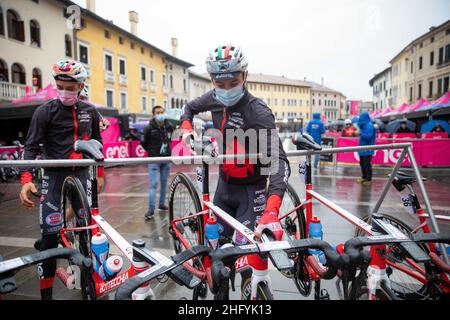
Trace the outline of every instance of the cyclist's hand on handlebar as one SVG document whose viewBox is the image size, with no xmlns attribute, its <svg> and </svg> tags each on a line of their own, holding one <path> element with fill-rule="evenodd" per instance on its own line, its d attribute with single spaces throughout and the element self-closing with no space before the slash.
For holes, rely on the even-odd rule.
<svg viewBox="0 0 450 320">
<path fill-rule="evenodd" d="M 35 185 L 31 182 L 29 182 L 23 185 L 19 196 L 22 204 L 25 208 L 30 209 L 34 208 L 35 206 L 34 202 L 30 200 L 29 195 L 30 197 L 30 193 L 37 193 L 37 189 Z"/>
<path fill-rule="evenodd" d="M 269 229 L 274 235 L 277 241 L 282 240 L 283 230 L 279 221 L 278 215 L 281 204 L 281 198 L 277 195 L 270 195 L 267 201 L 266 208 L 261 218 L 255 231 L 255 236 L 256 240 L 260 240 L 264 229 Z"/>
<path fill-rule="evenodd" d="M 182 137 L 182 142 L 190 148 L 192 152 L 196 155 L 194 149 L 193 151 L 191 147 L 192 143 L 192 139 L 197 140 L 198 142 L 199 138 L 193 128 L 192 123 L 188 120 L 184 120 L 181 124 L 179 128 L 183 132 Z"/>
</svg>

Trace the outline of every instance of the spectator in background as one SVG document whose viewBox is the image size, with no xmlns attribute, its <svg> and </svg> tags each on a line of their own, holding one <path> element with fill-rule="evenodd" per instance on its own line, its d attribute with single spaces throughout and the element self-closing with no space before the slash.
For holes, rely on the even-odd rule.
<svg viewBox="0 0 450 320">
<path fill-rule="evenodd" d="M 309 121 L 306 128 L 306 132 L 313 137 L 314 141 L 318 144 L 321 145 L 322 140 L 322 136 L 325 132 L 325 127 L 323 123 L 320 118 L 320 113 L 313 113 L 313 120 Z M 320 157 L 320 155 L 315 155 L 314 166 L 314 168 L 317 168 L 319 163 Z"/>
<path fill-rule="evenodd" d="M 396 133 L 413 133 L 412 130 L 409 129 L 407 125 L 407 121 L 405 120 L 404 119 L 401 123 L 400 127 L 397 129 Z"/>
<path fill-rule="evenodd" d="M 357 130 L 350 119 L 346 119 L 345 122 L 345 127 L 343 128 L 342 135 L 344 137 L 353 137 L 357 136 Z"/>
<path fill-rule="evenodd" d="M 129 127 L 129 133 L 125 136 L 125 140 L 128 141 L 136 141 L 140 140 L 140 139 L 138 131 L 132 123 Z"/>
<path fill-rule="evenodd" d="M 360 129 L 359 136 L 359 146 L 375 145 L 375 141 L 376 133 L 368 112 L 364 112 L 359 115 L 358 125 Z M 357 183 L 365 185 L 370 185 L 372 178 L 372 168 L 371 161 L 374 154 L 374 150 L 369 150 L 365 151 L 359 151 L 360 163 L 362 174 L 361 178 L 357 179 Z"/>
<path fill-rule="evenodd" d="M 144 129 L 143 138 L 141 144 L 148 153 L 148 157 L 165 157 L 171 155 L 170 143 L 173 130 L 172 126 L 166 118 L 165 109 L 161 106 L 155 106 L 152 111 L 153 117 L 149 122 L 148 126 Z M 158 181 L 160 181 L 160 193 L 158 210 L 168 210 L 168 208 L 165 204 L 167 181 L 170 173 L 171 163 L 153 163 L 148 165 L 149 175 L 149 183 L 150 187 L 149 194 L 149 208 L 145 216 L 147 220 L 153 218 L 155 207 L 156 190 L 158 185 Z"/>
<path fill-rule="evenodd" d="M 445 131 L 439 123 L 436 123 L 434 127 L 431 131 L 433 133 L 435 132 L 440 133 L 445 132 Z"/>
</svg>

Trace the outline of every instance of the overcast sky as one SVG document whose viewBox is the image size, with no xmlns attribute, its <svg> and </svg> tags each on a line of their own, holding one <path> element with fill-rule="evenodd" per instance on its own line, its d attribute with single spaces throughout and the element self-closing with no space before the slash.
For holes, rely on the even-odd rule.
<svg viewBox="0 0 450 320">
<path fill-rule="evenodd" d="M 436 26 L 450 19 L 450 0 L 444 0 L 248 0 L 232 0 L 222 1 L 200 0 L 96 0 L 96 13 L 129 31 L 128 11 L 133 10 L 139 13 L 138 35 L 148 42 L 171 54 L 170 38 L 175 37 L 179 40 L 178 57 L 195 65 L 194 71 L 205 73 L 204 61 L 209 51 L 219 44 L 233 43 L 241 46 L 249 58 L 249 72 L 280 75 L 301 80 L 305 78 L 320 83 L 323 76 L 325 85 L 342 92 L 350 99 L 372 100 L 372 91 L 368 83 L 371 77 L 388 66 L 390 60 L 414 39 L 428 31 L 430 26 Z M 86 0 L 74 0 L 78 5 L 85 6 Z"/>
</svg>

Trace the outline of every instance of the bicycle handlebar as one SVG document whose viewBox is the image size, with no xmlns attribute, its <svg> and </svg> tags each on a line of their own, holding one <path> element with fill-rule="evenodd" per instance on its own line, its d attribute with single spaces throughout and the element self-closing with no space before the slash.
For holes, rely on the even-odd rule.
<svg viewBox="0 0 450 320">
<path fill-rule="evenodd" d="M 52 259 L 66 259 L 81 268 L 90 268 L 92 265 L 92 260 L 83 256 L 83 255 L 74 249 L 64 248 L 53 248 L 55 249 L 50 249 L 37 253 L 16 258 L 4 261 L 0 255 L 0 294 L 4 294 L 12 292 L 17 289 L 16 283 L 14 279 L 14 274 L 24 268 Z"/>
<path fill-rule="evenodd" d="M 218 292 L 224 281 L 228 281 L 229 277 L 229 272 L 225 266 L 230 265 L 237 259 L 243 256 L 253 254 L 263 254 L 275 250 L 282 250 L 288 253 L 292 253 L 309 249 L 315 249 L 323 251 L 327 260 L 326 267 L 320 275 L 324 279 L 330 279 L 334 278 L 338 270 L 345 266 L 349 261 L 348 255 L 337 253 L 327 242 L 317 239 L 300 239 L 302 240 L 279 241 L 274 241 L 242 246 L 238 246 L 223 248 L 210 252 L 211 264 L 211 273 L 213 280 L 213 287 L 209 289 L 215 294 Z"/>
<path fill-rule="evenodd" d="M 182 264 L 198 256 L 204 256 L 208 254 L 211 250 L 208 246 L 199 245 L 191 248 L 176 255 L 171 257 L 173 263 L 169 265 L 156 264 L 148 269 L 129 279 L 124 282 L 118 289 L 115 296 L 115 300 L 130 300 L 133 292 L 146 283 L 162 275 L 170 272 L 179 267 L 181 268 Z M 192 279 L 191 282 L 196 280 L 197 279 Z M 174 274 L 172 274 L 173 279 Z"/>
<path fill-rule="evenodd" d="M 50 249 L 40 252 L 4 261 L 0 261 L 0 278 L 8 277 L 23 268 L 40 263 L 47 260 L 54 259 L 66 259 L 73 263 L 81 268 L 90 268 L 92 264 L 92 260 L 83 256 L 82 254 L 77 251 L 73 249 L 65 248 L 53 248 L 55 249 Z"/>
<path fill-rule="evenodd" d="M 349 256 L 350 260 L 350 266 L 354 267 L 361 263 L 363 257 L 359 249 L 367 246 L 392 244 L 409 242 L 422 243 L 432 242 L 439 243 L 443 243 L 450 244 L 450 235 L 438 233 L 429 233 L 427 234 L 418 234 L 412 235 L 412 239 L 398 239 L 390 235 L 377 236 L 363 237 L 359 237 L 353 238 L 347 241 L 344 245 L 344 249 L 345 253 Z"/>
</svg>

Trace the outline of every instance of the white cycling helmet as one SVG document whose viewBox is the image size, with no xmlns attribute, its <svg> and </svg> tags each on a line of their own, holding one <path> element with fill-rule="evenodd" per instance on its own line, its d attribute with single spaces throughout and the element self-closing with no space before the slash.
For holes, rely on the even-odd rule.
<svg viewBox="0 0 450 320">
<path fill-rule="evenodd" d="M 55 80 L 70 81 L 75 82 L 82 83 L 86 80 L 87 76 L 87 72 L 82 63 L 72 59 L 68 60 L 64 58 L 57 63 L 52 66 L 52 74 Z"/>
<path fill-rule="evenodd" d="M 80 94 L 80 98 L 83 97 L 81 98 L 89 99 L 89 95 L 88 90 L 86 86 L 86 84 L 82 90 L 81 90 Z"/>
<path fill-rule="evenodd" d="M 225 46 L 220 45 L 212 51 L 210 53 L 206 60 L 207 71 L 210 75 L 212 79 L 217 80 L 223 80 L 232 79 L 238 76 L 243 72 L 247 71 L 248 61 L 245 55 L 240 47 L 229 44 Z"/>
<path fill-rule="evenodd" d="M 346 119 L 345 121 L 345 125 L 352 124 L 352 121 L 350 119 Z"/>
</svg>

